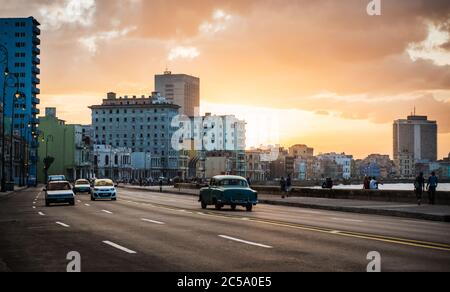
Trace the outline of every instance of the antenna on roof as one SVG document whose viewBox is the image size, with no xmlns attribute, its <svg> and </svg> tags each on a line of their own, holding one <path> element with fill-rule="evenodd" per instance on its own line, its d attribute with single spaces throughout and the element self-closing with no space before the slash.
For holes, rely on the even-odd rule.
<svg viewBox="0 0 450 292">
<path fill-rule="evenodd" d="M 165 75 L 170 75 L 171 74 L 171 70 L 170 72 L 168 66 L 166 63 L 166 68 L 164 72 Z"/>
</svg>

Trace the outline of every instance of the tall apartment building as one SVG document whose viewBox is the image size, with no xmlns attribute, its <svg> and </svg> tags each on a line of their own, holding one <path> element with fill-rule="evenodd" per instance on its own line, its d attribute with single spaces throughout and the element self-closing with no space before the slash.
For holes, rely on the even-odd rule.
<svg viewBox="0 0 450 292">
<path fill-rule="evenodd" d="M 192 117 L 199 114 L 200 100 L 200 79 L 196 77 L 184 74 L 172 74 L 169 70 L 160 75 L 155 75 L 155 91 L 160 93 L 170 101 L 181 107 L 179 113 Z"/>
<path fill-rule="evenodd" d="M 11 126 L 13 122 L 13 140 L 15 145 L 12 155 L 17 158 L 14 162 L 11 176 L 8 165 L 5 169 L 5 176 L 13 178 L 17 184 L 22 181 L 25 175 L 28 185 L 36 184 L 37 172 L 37 161 L 38 135 L 37 126 L 39 122 L 37 118 L 39 111 L 36 106 L 41 102 L 38 98 L 40 91 L 36 86 L 41 83 L 38 77 L 41 70 L 37 67 L 40 63 L 39 54 L 40 36 L 39 22 L 33 17 L 28 18 L 0 18 L 0 94 L 4 95 L 4 106 L 3 110 L 5 115 L 4 128 L 6 137 L 4 150 L 8 152 L 10 141 Z M 16 144 L 24 144 L 20 148 Z M 20 97 L 15 99 L 16 93 Z M 26 160 L 21 159 L 26 156 Z"/>
<path fill-rule="evenodd" d="M 142 152 L 150 154 L 152 163 L 148 166 L 151 171 L 153 179 L 160 176 L 169 177 L 174 177 L 178 175 L 179 152 L 172 148 L 171 140 L 173 133 L 178 129 L 171 126 L 173 117 L 177 116 L 180 107 L 167 100 L 158 93 L 154 92 L 150 97 L 143 96 L 139 97 L 119 97 L 114 93 L 108 93 L 106 98 L 101 105 L 94 105 L 89 108 L 92 110 L 92 126 L 94 134 L 93 140 L 96 145 L 108 145 L 115 147 L 130 148 L 132 152 Z"/>
<path fill-rule="evenodd" d="M 427 116 L 422 116 L 412 115 L 407 117 L 407 119 L 401 119 L 394 121 L 393 128 L 393 154 L 395 163 L 398 169 L 398 174 L 401 176 L 411 176 L 415 173 L 409 169 L 410 165 L 418 162 L 429 161 L 437 161 L 437 129 L 438 127 L 436 121 L 432 121 L 428 120 Z M 404 170 L 404 166 L 408 166 L 408 170 Z M 401 161 L 405 159 L 409 161 Z"/>
</svg>

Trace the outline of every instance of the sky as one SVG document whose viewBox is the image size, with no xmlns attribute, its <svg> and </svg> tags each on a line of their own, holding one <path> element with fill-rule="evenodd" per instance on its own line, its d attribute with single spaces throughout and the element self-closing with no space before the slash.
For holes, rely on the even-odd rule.
<svg viewBox="0 0 450 292">
<path fill-rule="evenodd" d="M 162 73 L 167 68 L 174 73 L 190 74 L 201 78 L 201 113 L 232 114 L 247 120 L 247 147 L 263 144 L 306 144 L 315 148 L 315 153 L 345 152 L 361 159 L 371 153 L 392 154 L 392 124 L 395 119 L 406 118 L 413 110 L 438 122 L 439 132 L 438 156 L 442 158 L 450 153 L 450 0 L 381 0 L 381 16 L 369 16 L 367 11 L 368 0 L 335 1 L 331 0 L 185 0 L 0 0 L 0 17 L 35 17 L 41 22 L 41 113 L 46 106 L 57 107 L 59 117 L 70 123 L 91 123 L 89 105 L 99 104 L 110 90 L 122 95 L 149 95 L 154 89 L 154 75 Z"/>
</svg>

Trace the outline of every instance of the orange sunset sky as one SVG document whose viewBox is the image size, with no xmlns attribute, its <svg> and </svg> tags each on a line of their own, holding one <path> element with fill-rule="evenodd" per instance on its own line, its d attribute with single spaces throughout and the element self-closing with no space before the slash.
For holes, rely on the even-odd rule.
<svg viewBox="0 0 450 292">
<path fill-rule="evenodd" d="M 121 95 L 149 95 L 154 88 L 153 75 L 164 71 L 167 66 L 173 73 L 190 74 L 201 78 L 201 111 L 222 114 L 234 114 L 248 121 L 247 146 L 272 143 L 280 143 L 288 146 L 295 143 L 307 144 L 315 148 L 315 152 L 345 152 L 359 158 L 371 153 L 384 153 L 392 155 L 392 123 L 394 119 L 405 118 L 416 107 L 417 114 L 426 114 L 439 124 L 439 159 L 450 153 L 450 0 L 382 0 L 382 16 L 369 16 L 366 12 L 367 0 L 316 0 L 312 1 L 280 0 L 76 0 L 0 0 L 0 17 L 18 17 L 35 16 L 41 23 L 41 113 L 46 106 L 57 107 L 59 117 L 70 123 L 90 123 L 89 105 L 100 103 L 108 91 L 114 91 Z"/>
</svg>

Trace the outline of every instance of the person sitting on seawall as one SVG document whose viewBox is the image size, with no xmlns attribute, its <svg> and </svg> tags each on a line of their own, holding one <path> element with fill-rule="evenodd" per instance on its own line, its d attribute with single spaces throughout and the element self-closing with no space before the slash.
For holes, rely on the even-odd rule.
<svg viewBox="0 0 450 292">
<path fill-rule="evenodd" d="M 373 177 L 370 181 L 370 190 L 378 190 L 379 188 L 379 184 L 381 184 L 377 181 L 376 177 Z"/>
<path fill-rule="evenodd" d="M 431 175 L 428 180 L 427 186 L 429 197 L 429 201 L 430 205 L 434 205 L 435 203 L 435 195 L 438 184 L 438 179 L 434 171 L 431 174 Z"/>
<path fill-rule="evenodd" d="M 363 189 L 366 190 L 370 189 L 370 178 L 367 176 L 364 177 L 363 185 Z"/>
</svg>

